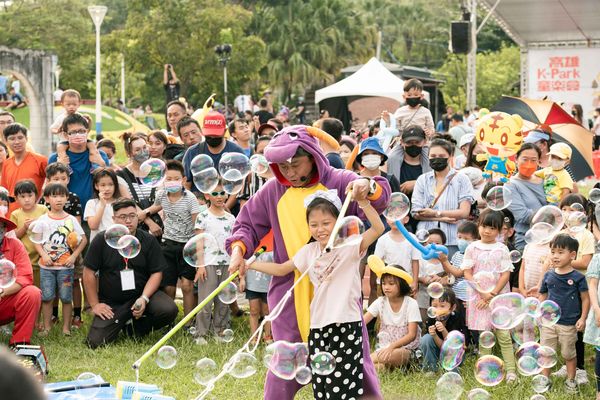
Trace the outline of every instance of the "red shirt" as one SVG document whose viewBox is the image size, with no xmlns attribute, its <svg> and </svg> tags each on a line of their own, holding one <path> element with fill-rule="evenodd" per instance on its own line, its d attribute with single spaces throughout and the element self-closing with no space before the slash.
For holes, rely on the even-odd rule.
<svg viewBox="0 0 600 400">
<path fill-rule="evenodd" d="M 48 163 L 47 157 L 33 152 L 27 152 L 21 163 L 17 166 L 14 155 L 3 162 L 2 170 L 1 186 L 5 187 L 9 192 L 10 196 L 14 196 L 14 189 L 18 181 L 27 179 L 32 180 L 37 188 L 39 198 L 46 177 L 45 170 Z M 19 204 L 15 201 L 9 205 L 9 213 L 18 208 Z"/>
<path fill-rule="evenodd" d="M 33 285 L 33 272 L 30 260 L 27 252 L 23 244 L 18 239 L 5 237 L 0 248 L 0 250 L 5 258 L 15 263 L 17 276 L 16 277 L 16 282 L 23 287 Z"/>
</svg>

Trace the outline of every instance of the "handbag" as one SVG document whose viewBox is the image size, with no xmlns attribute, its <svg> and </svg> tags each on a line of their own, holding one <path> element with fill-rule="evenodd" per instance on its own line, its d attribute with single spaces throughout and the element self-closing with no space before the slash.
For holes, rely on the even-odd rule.
<svg viewBox="0 0 600 400">
<path fill-rule="evenodd" d="M 145 198 L 140 199 L 133 185 L 133 180 L 135 177 L 131 171 L 127 168 L 123 168 L 122 170 L 118 171 L 118 175 L 124 179 L 128 185 L 131 194 L 135 202 L 140 209 L 144 210 L 151 206 L 155 198 L 156 188 L 152 188 L 152 190 L 149 198 L 143 197 Z M 162 219 L 159 214 L 153 214 L 148 216 L 151 220 L 157 224 L 161 229 L 164 229 L 164 225 Z M 139 226 L 143 231 L 149 232 L 149 226 L 144 222 L 140 220 Z"/>
</svg>

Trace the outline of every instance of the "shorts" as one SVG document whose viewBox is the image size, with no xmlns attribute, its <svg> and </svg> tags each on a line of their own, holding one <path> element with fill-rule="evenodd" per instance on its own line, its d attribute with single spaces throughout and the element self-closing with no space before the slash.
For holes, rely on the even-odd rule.
<svg viewBox="0 0 600 400">
<path fill-rule="evenodd" d="M 196 273 L 196 268 L 191 267 L 183 258 L 183 249 L 186 244 L 167 239 L 163 239 L 161 245 L 167 265 L 163 272 L 162 286 L 176 286 L 178 279 L 183 278 L 193 281 Z"/>
<path fill-rule="evenodd" d="M 62 303 L 65 304 L 72 302 L 73 286 L 73 277 L 74 273 L 73 269 L 60 269 L 56 270 L 40 268 L 40 288 L 42 292 L 42 301 L 47 302 L 52 301 L 56 298 L 57 292 L 57 286 L 58 288 L 58 295 Z"/>
<path fill-rule="evenodd" d="M 577 331 L 575 325 L 563 325 L 557 324 L 551 327 L 542 326 L 540 334 L 541 339 L 539 343 L 543 346 L 549 346 L 558 352 L 558 346 L 560 345 L 561 354 L 565 361 L 568 361 L 576 358 L 576 353 Z"/>
<path fill-rule="evenodd" d="M 245 296 L 247 300 L 260 299 L 263 303 L 267 304 L 267 293 L 265 292 L 259 292 L 246 289 L 245 294 Z"/>
</svg>

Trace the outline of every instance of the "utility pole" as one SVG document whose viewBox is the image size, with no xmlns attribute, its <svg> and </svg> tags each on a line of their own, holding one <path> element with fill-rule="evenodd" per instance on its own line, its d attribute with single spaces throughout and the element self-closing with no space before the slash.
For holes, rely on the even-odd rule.
<svg viewBox="0 0 600 400">
<path fill-rule="evenodd" d="M 470 14 L 470 37 L 471 45 L 470 50 L 467 56 L 467 91 L 466 95 L 467 99 L 466 102 L 467 109 L 473 110 L 477 103 L 477 97 L 476 64 L 477 42 L 477 19 L 476 15 L 477 7 L 477 0 L 468 0 L 468 11 Z"/>
</svg>

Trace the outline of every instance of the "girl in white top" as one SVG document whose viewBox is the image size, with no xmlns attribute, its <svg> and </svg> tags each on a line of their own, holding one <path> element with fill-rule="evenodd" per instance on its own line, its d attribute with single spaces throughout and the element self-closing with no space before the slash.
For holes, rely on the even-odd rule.
<svg viewBox="0 0 600 400">
<path fill-rule="evenodd" d="M 298 269 L 301 273 L 309 269 L 308 276 L 314 287 L 314 296 L 310 308 L 310 329 L 308 346 L 311 357 L 320 352 L 328 352 L 336 359 L 336 370 L 327 376 L 313 375 L 312 384 L 315 398 L 336 398 L 343 392 L 348 399 L 357 399 L 363 395 L 362 383 L 363 367 L 372 369 L 373 365 L 368 353 L 363 354 L 361 277 L 359 271 L 360 260 L 367 249 L 384 231 L 384 226 L 377 212 L 366 199 L 359 199 L 358 204 L 372 226 L 357 239 L 350 242 L 345 246 L 323 253 L 328 242 L 341 208 L 341 202 L 336 190 L 318 191 L 306 198 L 305 203 L 307 220 L 312 240 L 298 251 L 292 259 L 283 264 L 254 262 L 250 268 L 276 276 L 284 276 Z"/>
<path fill-rule="evenodd" d="M 380 318 L 380 327 L 378 336 L 380 348 L 371 355 L 376 368 L 380 370 L 386 367 L 398 367 L 408 364 L 413 357 L 414 351 L 419 348 L 421 333 L 419 325 L 422 321 L 417 301 L 410 296 L 413 278 L 398 266 L 390 265 L 374 271 L 380 278 L 380 291 L 381 295 L 368 309 L 364 316 L 365 323 L 369 323 L 374 318 Z M 372 267 L 373 263 L 370 258 L 369 266 Z"/>
<path fill-rule="evenodd" d="M 90 228 L 90 243 L 98 232 L 105 230 L 113 224 L 113 214 L 112 203 L 121 196 L 117 177 L 114 171 L 108 168 L 103 167 L 96 170 L 93 175 L 93 191 L 94 197 L 86 202 L 84 213 L 84 221 L 87 221 Z"/>
</svg>

